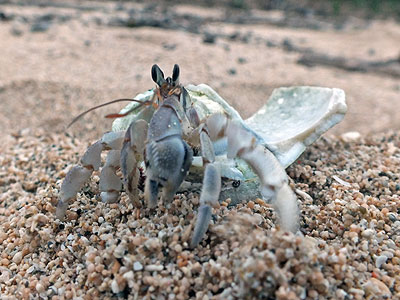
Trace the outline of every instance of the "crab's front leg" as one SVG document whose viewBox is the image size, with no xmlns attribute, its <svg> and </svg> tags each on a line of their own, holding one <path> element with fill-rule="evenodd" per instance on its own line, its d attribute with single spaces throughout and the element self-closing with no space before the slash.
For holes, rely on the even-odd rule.
<svg viewBox="0 0 400 300">
<path fill-rule="evenodd" d="M 297 199 L 288 184 L 288 179 L 287 174 L 274 155 L 267 149 L 261 145 L 257 144 L 255 137 L 238 123 L 230 120 L 224 114 L 215 114 L 210 116 L 206 123 L 210 139 L 214 141 L 226 136 L 228 140 L 227 154 L 228 158 L 233 158 L 238 157 L 246 161 L 258 176 L 260 178 L 261 192 L 264 198 L 271 200 L 279 215 L 282 229 L 294 232 L 298 230 L 298 214 Z M 192 240 L 192 246 L 196 246 L 207 229 L 209 220 L 211 216 L 210 208 L 206 211 L 203 207 L 204 212 L 199 214 L 195 229 L 195 233 Z M 204 178 L 205 184 L 202 193 L 206 194 L 210 187 L 207 187 L 208 179 L 206 174 Z M 214 175 L 208 175 L 215 180 Z M 204 218 L 204 222 L 199 220 Z"/>
<path fill-rule="evenodd" d="M 251 145 L 244 146 L 240 149 L 238 146 L 236 155 L 248 163 L 260 179 L 261 187 L 261 193 L 264 198 L 270 200 L 277 211 L 282 229 L 288 231 L 295 232 L 298 230 L 299 222 L 299 215 L 296 196 L 288 185 L 288 178 L 286 173 L 282 166 L 275 156 L 267 149 L 261 145 L 257 144 L 257 145 L 252 141 Z M 231 124 L 231 130 L 238 133 L 232 134 L 228 134 L 228 145 L 231 138 L 232 143 L 238 144 L 245 139 L 246 136 L 250 135 L 248 132 L 241 128 L 239 128 L 240 124 Z M 233 152 L 231 158 L 235 156 Z M 233 129 L 235 127 L 238 129 Z"/>
<path fill-rule="evenodd" d="M 74 166 L 67 174 L 62 184 L 58 204 L 57 203 L 56 215 L 60 220 L 64 220 L 69 203 L 75 198 L 77 193 L 79 192 L 90 177 L 93 171 L 99 169 L 101 164 L 101 152 L 108 149 L 119 150 L 121 147 L 124 134 L 123 132 L 110 132 L 103 135 L 101 139 L 89 147 L 81 159 L 81 165 Z M 100 189 L 102 192 L 103 201 L 115 197 L 115 193 L 118 195 L 121 188 L 120 182 L 117 182 L 115 178 L 115 163 L 114 154 L 110 154 L 100 176 Z"/>
<path fill-rule="evenodd" d="M 200 206 L 199 208 L 195 227 L 191 242 L 191 247 L 197 246 L 207 230 L 212 214 L 212 207 L 217 205 L 221 189 L 221 177 L 219 168 L 215 164 L 215 158 L 214 147 L 206 130 L 202 130 L 200 134 L 200 141 L 203 163 L 205 166 L 205 170 L 203 180 L 203 185 L 200 197 Z"/>
</svg>

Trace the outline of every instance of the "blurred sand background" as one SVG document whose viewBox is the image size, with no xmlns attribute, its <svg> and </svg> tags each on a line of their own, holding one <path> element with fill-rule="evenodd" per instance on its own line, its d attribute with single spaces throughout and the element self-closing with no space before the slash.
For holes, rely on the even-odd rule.
<svg viewBox="0 0 400 300">
<path fill-rule="evenodd" d="M 245 117 L 250 116 L 266 101 L 274 88 L 283 86 L 308 85 L 342 88 L 346 93 L 349 109 L 345 120 L 330 133 L 358 131 L 364 134 L 400 128 L 400 111 L 396 108 L 400 100 L 400 71 L 392 75 L 380 72 L 355 72 L 323 65 L 308 67 L 298 63 L 304 54 L 313 53 L 342 58 L 350 62 L 383 62 L 400 58 L 400 25 L 391 18 L 369 18 L 349 15 L 333 17 L 307 7 L 301 8 L 288 6 L 283 10 L 263 10 L 251 7 L 235 8 L 243 2 L 221 2 L 224 6 L 176 4 L 167 1 L 160 4 L 121 2 L 70 1 L 22 2 L 5 1 L 0 7 L 0 133 L 4 135 L 26 128 L 42 128 L 49 132 L 62 132 L 73 117 L 87 108 L 116 98 L 131 97 L 154 86 L 150 76 L 150 67 L 156 62 L 168 74 L 175 63 L 181 65 L 181 83 L 206 83 L 215 89 Z M 91 140 L 110 128 L 111 121 L 103 118 L 104 114 L 118 111 L 125 104 L 117 104 L 92 113 L 69 130 L 70 134 Z"/>
</svg>

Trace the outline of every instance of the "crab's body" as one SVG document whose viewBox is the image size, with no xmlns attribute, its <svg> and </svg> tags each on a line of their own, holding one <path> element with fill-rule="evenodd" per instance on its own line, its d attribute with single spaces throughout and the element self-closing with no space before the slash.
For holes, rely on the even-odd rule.
<svg viewBox="0 0 400 300">
<path fill-rule="evenodd" d="M 246 194 L 246 198 L 253 196 L 260 196 L 257 187 L 259 185 L 257 177 L 251 169 L 239 158 L 231 159 L 227 159 L 227 139 L 223 138 L 213 143 L 214 150 L 216 155 L 216 163 L 219 167 L 223 181 L 223 186 L 221 191 L 220 198 L 231 198 L 232 203 L 240 202 Z M 187 106 L 193 106 L 197 113 L 201 124 L 206 121 L 208 117 L 214 114 L 223 114 L 236 121 L 242 124 L 244 128 L 254 134 L 261 143 L 263 142 L 262 138 L 257 135 L 258 134 L 245 124 L 239 113 L 222 98 L 210 87 L 204 83 L 196 86 L 192 85 L 185 87 L 190 97 L 190 102 Z M 203 160 L 201 156 L 194 156 L 187 179 L 188 179 L 182 187 L 185 189 L 191 189 L 194 191 L 201 189 L 201 183 L 204 170 Z M 143 112 L 131 113 L 124 117 L 116 119 L 111 126 L 114 132 L 124 131 L 128 129 L 131 123 L 143 118 Z M 149 101 L 154 95 L 155 89 L 136 95 L 135 99 L 143 101 Z M 132 110 L 140 104 L 138 103 L 130 103 L 119 112 L 122 114 Z M 153 115 L 149 113 L 146 117 L 145 121 L 150 122 Z M 152 114 L 156 111 L 152 109 Z"/>
<path fill-rule="evenodd" d="M 153 207 L 157 205 L 159 188 L 161 187 L 163 201 L 171 201 L 185 178 L 200 182 L 200 175 L 204 174 L 200 198 L 200 206 L 191 246 L 197 246 L 207 229 L 211 216 L 211 207 L 217 204 L 219 197 L 230 197 L 236 202 L 254 197 L 259 195 L 273 203 L 278 211 L 283 229 L 296 231 L 298 227 L 297 200 L 288 185 L 288 180 L 284 168 L 295 160 L 305 148 L 325 131 L 342 119 L 346 109 L 343 91 L 333 89 L 299 88 L 304 96 L 304 89 L 312 89 L 309 98 L 329 97 L 323 114 L 314 111 L 315 102 L 307 107 L 301 97 L 297 99 L 299 107 L 306 111 L 311 111 L 309 125 L 300 126 L 293 116 L 279 109 L 279 105 L 288 99 L 272 97 L 269 102 L 283 125 L 295 127 L 292 131 L 286 131 L 284 136 L 269 131 L 267 115 L 270 109 L 266 106 L 245 122 L 237 112 L 214 91 L 206 85 L 182 87 L 179 83 L 179 67 L 175 65 L 172 77 L 165 78 L 158 66 L 154 65 L 152 69 L 152 77 L 159 87 L 136 96 L 137 102 L 131 103 L 120 112 L 121 118 L 114 121 L 111 132 L 90 147 L 82 158 L 81 165 L 76 166 L 69 171 L 62 186 L 57 211 L 58 218 L 63 219 L 68 205 L 90 176 L 93 170 L 99 170 L 102 150 L 110 150 L 100 176 L 101 199 L 108 203 L 117 201 L 122 187 L 121 180 L 116 174 L 116 169 L 121 168 L 125 190 L 135 204 L 140 205 L 138 184 L 139 178 L 139 166 L 146 169 L 145 191 L 144 195 L 148 206 Z M 292 97 L 296 98 L 296 92 L 289 90 Z"/>
<path fill-rule="evenodd" d="M 185 88 L 201 120 L 205 120 L 214 113 L 224 113 L 231 119 L 241 123 L 243 127 L 256 137 L 257 142 L 273 152 L 280 162 L 285 168 L 294 162 L 306 148 L 327 130 L 342 120 L 346 112 L 347 108 L 343 91 L 339 89 L 312 87 L 281 88 L 276 90 L 265 105 L 255 114 L 247 120 L 243 120 L 239 113 L 222 98 L 219 94 L 206 84 L 193 85 L 189 84 Z M 220 199 L 230 198 L 232 204 L 236 204 L 247 199 L 252 199 L 256 197 L 260 197 L 258 177 L 248 165 L 241 158 L 227 159 L 226 155 L 227 139 L 221 139 L 214 143 L 214 148 L 216 155 L 216 162 L 220 167 L 223 185 L 221 190 Z M 204 170 L 201 156 L 194 156 L 187 182 L 182 186 L 182 190 L 192 189 L 196 191 L 201 189 L 201 177 Z M 112 130 L 117 132 L 126 130 L 132 122 L 143 117 L 142 112 L 129 114 L 115 120 L 112 125 Z M 135 99 L 147 101 L 153 97 L 155 89 L 151 89 L 143 93 L 138 94 Z M 130 103 L 120 111 L 121 114 L 132 110 L 139 103 Z M 151 115 L 147 114 L 147 121 L 151 120 Z"/>
</svg>

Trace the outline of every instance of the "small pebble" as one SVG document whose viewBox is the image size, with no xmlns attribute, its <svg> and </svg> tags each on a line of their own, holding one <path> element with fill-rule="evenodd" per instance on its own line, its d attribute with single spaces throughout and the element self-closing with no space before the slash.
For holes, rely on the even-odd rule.
<svg viewBox="0 0 400 300">
<path fill-rule="evenodd" d="M 116 280 L 115 278 L 111 283 L 111 289 L 114 294 L 116 294 L 120 292 L 120 289 L 117 281 Z"/>
<path fill-rule="evenodd" d="M 340 136 L 343 141 L 349 143 L 349 142 L 353 142 L 357 141 L 361 138 L 361 134 L 359 132 L 355 131 L 353 131 L 345 133 Z"/>
<path fill-rule="evenodd" d="M 20 252 L 18 252 L 14 255 L 13 259 L 12 259 L 14 263 L 19 264 L 21 261 L 23 257 L 21 250 Z"/>
<path fill-rule="evenodd" d="M 36 287 L 36 291 L 39 293 L 43 293 L 45 290 L 44 286 L 40 283 L 37 283 L 35 289 Z"/>
<path fill-rule="evenodd" d="M 382 296 L 390 297 L 393 295 L 392 294 L 389 288 L 381 281 L 375 278 L 370 278 L 366 283 L 364 286 L 364 288 L 366 291 L 367 295 Z"/>
<path fill-rule="evenodd" d="M 361 235 L 362 235 L 362 237 L 369 239 L 371 239 L 375 232 L 373 229 L 367 229 L 363 231 Z"/>
<path fill-rule="evenodd" d="M 377 268 L 381 268 L 382 265 L 387 262 L 388 257 L 384 255 L 381 255 L 377 257 L 375 261 L 375 264 Z"/>
<path fill-rule="evenodd" d="M 134 271 L 139 271 L 143 269 L 143 265 L 139 262 L 135 262 L 133 265 L 133 266 Z"/>
<path fill-rule="evenodd" d="M 161 265 L 147 265 L 146 267 L 145 265 L 145 270 L 148 271 L 162 271 L 164 267 Z"/>
</svg>

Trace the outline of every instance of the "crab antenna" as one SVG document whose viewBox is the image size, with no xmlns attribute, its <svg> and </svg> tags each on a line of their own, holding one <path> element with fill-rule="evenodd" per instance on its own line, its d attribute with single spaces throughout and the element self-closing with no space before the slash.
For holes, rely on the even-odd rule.
<svg viewBox="0 0 400 300">
<path fill-rule="evenodd" d="M 135 102 L 142 103 L 144 102 L 139 100 L 126 98 L 122 98 L 120 99 L 112 100 L 112 101 L 101 104 L 91 108 L 83 112 L 77 116 L 70 122 L 66 128 L 67 129 L 71 126 L 77 121 L 85 115 L 90 112 L 96 109 L 112 104 L 119 102 Z"/>
<path fill-rule="evenodd" d="M 143 101 L 145 102 L 141 102 L 138 106 L 132 108 L 125 113 L 119 114 L 121 113 L 116 113 L 108 114 L 104 117 L 106 118 L 119 118 L 124 117 L 128 115 L 142 107 L 144 105 L 149 105 L 150 103 L 154 103 L 151 101 Z"/>
</svg>

